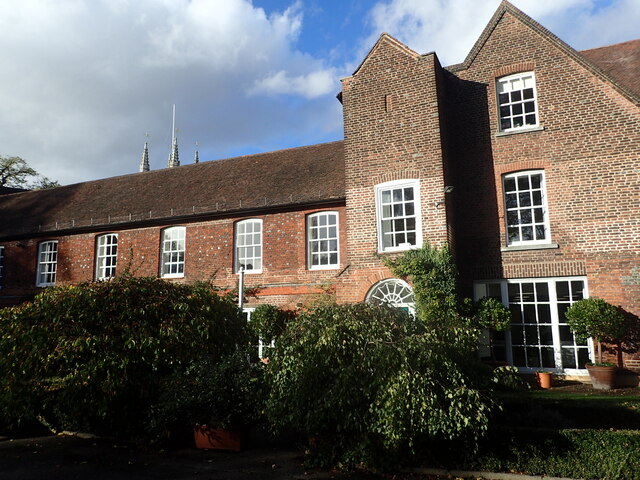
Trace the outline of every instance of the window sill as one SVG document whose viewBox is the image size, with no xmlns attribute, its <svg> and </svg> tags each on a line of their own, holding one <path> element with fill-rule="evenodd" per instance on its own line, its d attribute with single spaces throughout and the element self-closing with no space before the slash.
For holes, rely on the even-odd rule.
<svg viewBox="0 0 640 480">
<path fill-rule="evenodd" d="M 333 270 L 337 270 L 341 267 L 338 265 L 332 265 L 328 266 L 324 266 L 320 267 L 316 266 L 312 266 L 308 267 L 309 272 L 310 271 L 322 271 Z"/>
<path fill-rule="evenodd" d="M 501 252 L 520 251 L 536 250 L 553 249 L 558 249 L 559 245 L 556 243 L 549 243 L 547 244 L 540 244 L 520 245 L 501 247 Z"/>
<path fill-rule="evenodd" d="M 378 250 L 378 254 L 385 254 L 402 252 L 406 252 L 412 250 L 420 249 L 422 246 L 421 244 L 418 244 L 414 245 L 404 245 L 400 247 L 390 247 L 386 249 L 382 250 L 380 249 Z"/>
<path fill-rule="evenodd" d="M 186 276 L 183 274 L 165 274 L 167 275 L 163 275 L 159 278 L 166 279 L 183 278 Z"/>
<path fill-rule="evenodd" d="M 262 274 L 262 270 L 245 270 L 244 273 L 246 275 Z M 236 275 L 240 275 L 240 272 L 238 271 L 235 272 Z"/>
<path fill-rule="evenodd" d="M 536 127 L 516 129 L 507 131 L 500 131 L 496 132 L 495 137 L 500 137 L 514 135 L 516 134 L 532 132 L 541 131 L 545 130 L 543 126 L 538 126 Z"/>
</svg>

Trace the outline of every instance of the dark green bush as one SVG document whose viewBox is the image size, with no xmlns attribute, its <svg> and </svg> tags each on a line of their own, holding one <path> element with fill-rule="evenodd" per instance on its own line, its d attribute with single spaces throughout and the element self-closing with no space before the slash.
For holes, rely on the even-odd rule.
<svg viewBox="0 0 640 480">
<path fill-rule="evenodd" d="M 253 425 L 261 420 L 263 399 L 265 395 L 263 377 L 264 363 L 250 363 L 246 347 L 215 361 L 209 356 L 203 356 L 183 371 L 177 372 L 162 380 L 157 404 L 152 407 L 151 426 L 155 431 L 157 439 L 162 440 L 165 435 L 177 430 L 186 431 L 197 425 L 205 425 L 215 428 L 239 428 Z"/>
<path fill-rule="evenodd" d="M 449 467 L 499 472 L 520 472 L 532 475 L 543 475 L 559 477 L 634 480 L 640 479 L 640 432 L 626 430 L 594 430 L 496 429 L 484 440 L 479 452 L 473 455 L 466 454 L 458 449 L 454 455 L 457 459 L 449 461 Z M 441 460 L 447 456 L 441 453 L 437 460 Z"/>
<path fill-rule="evenodd" d="M 237 345 L 247 343 L 245 324 L 233 302 L 222 297 L 207 284 L 183 285 L 154 278 L 139 278 L 124 276 L 108 282 L 98 282 L 46 289 L 31 302 L 0 312 L 0 414 L 9 422 L 18 422 L 38 417 L 61 429 L 80 429 L 122 437 L 134 437 L 144 430 L 149 419 L 150 405 L 156 401 L 162 379 L 188 368 L 197 359 L 204 355 L 215 361 L 234 352 Z"/>
<path fill-rule="evenodd" d="M 367 304 L 321 307 L 301 314 L 278 340 L 267 371 L 271 389 L 267 410 L 275 427 L 295 429 L 314 439 L 317 447 L 315 460 L 322 464 L 340 463 L 352 466 L 364 462 L 371 466 L 410 450 L 424 438 L 477 438 L 487 429 L 489 411 L 494 403 L 482 390 L 488 388 L 490 370 L 479 363 L 473 353 L 463 347 L 474 343 L 465 337 L 476 334 L 461 328 L 451 329 L 446 333 L 427 328 L 417 319 L 397 309 Z"/>
</svg>

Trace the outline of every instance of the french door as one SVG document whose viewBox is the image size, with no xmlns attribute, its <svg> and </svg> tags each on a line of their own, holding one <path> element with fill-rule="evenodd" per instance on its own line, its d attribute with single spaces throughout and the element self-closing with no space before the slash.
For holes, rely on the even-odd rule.
<svg viewBox="0 0 640 480">
<path fill-rule="evenodd" d="M 493 356 L 496 360 L 503 360 L 525 372 L 547 370 L 572 374 L 585 374 L 585 365 L 592 357 L 592 346 L 590 341 L 581 342 L 575 339 L 566 322 L 565 311 L 575 302 L 588 296 L 586 279 L 582 277 L 562 277 L 541 279 L 514 279 L 484 282 L 475 284 L 475 295 L 477 299 L 487 296 L 497 298 L 510 308 L 512 315 L 511 326 L 509 330 L 502 332 L 492 332 L 491 349 Z"/>
</svg>

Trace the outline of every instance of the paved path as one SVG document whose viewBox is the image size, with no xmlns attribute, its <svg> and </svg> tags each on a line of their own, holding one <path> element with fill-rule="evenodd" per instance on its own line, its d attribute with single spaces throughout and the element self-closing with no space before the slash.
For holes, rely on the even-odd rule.
<svg viewBox="0 0 640 480">
<path fill-rule="evenodd" d="M 252 449 L 237 453 L 218 452 L 189 449 L 162 452 L 146 451 L 135 447 L 117 444 L 104 439 L 88 439 L 69 436 L 54 436 L 0 442 L 0 480 L 7 480 L 108 480 L 189 479 L 210 480 L 321 480 L 326 479 L 379 480 L 383 477 L 370 475 L 308 470 L 303 467 L 301 452 L 281 447 Z M 409 475 L 402 478 L 418 478 L 422 480 L 430 477 L 422 475 Z"/>
</svg>

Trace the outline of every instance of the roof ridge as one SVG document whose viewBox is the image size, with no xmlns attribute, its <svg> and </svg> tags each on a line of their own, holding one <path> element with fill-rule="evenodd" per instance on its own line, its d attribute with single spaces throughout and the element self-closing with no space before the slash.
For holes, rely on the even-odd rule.
<svg viewBox="0 0 640 480">
<path fill-rule="evenodd" d="M 360 71 L 367 61 L 372 55 L 375 50 L 381 45 L 383 41 L 389 42 L 392 47 L 396 48 L 401 51 L 410 56 L 415 56 L 413 57 L 419 58 L 423 56 L 418 53 L 388 33 L 386 32 L 382 32 L 375 43 L 353 73 L 345 78 L 349 78 L 354 76 Z"/>
</svg>

